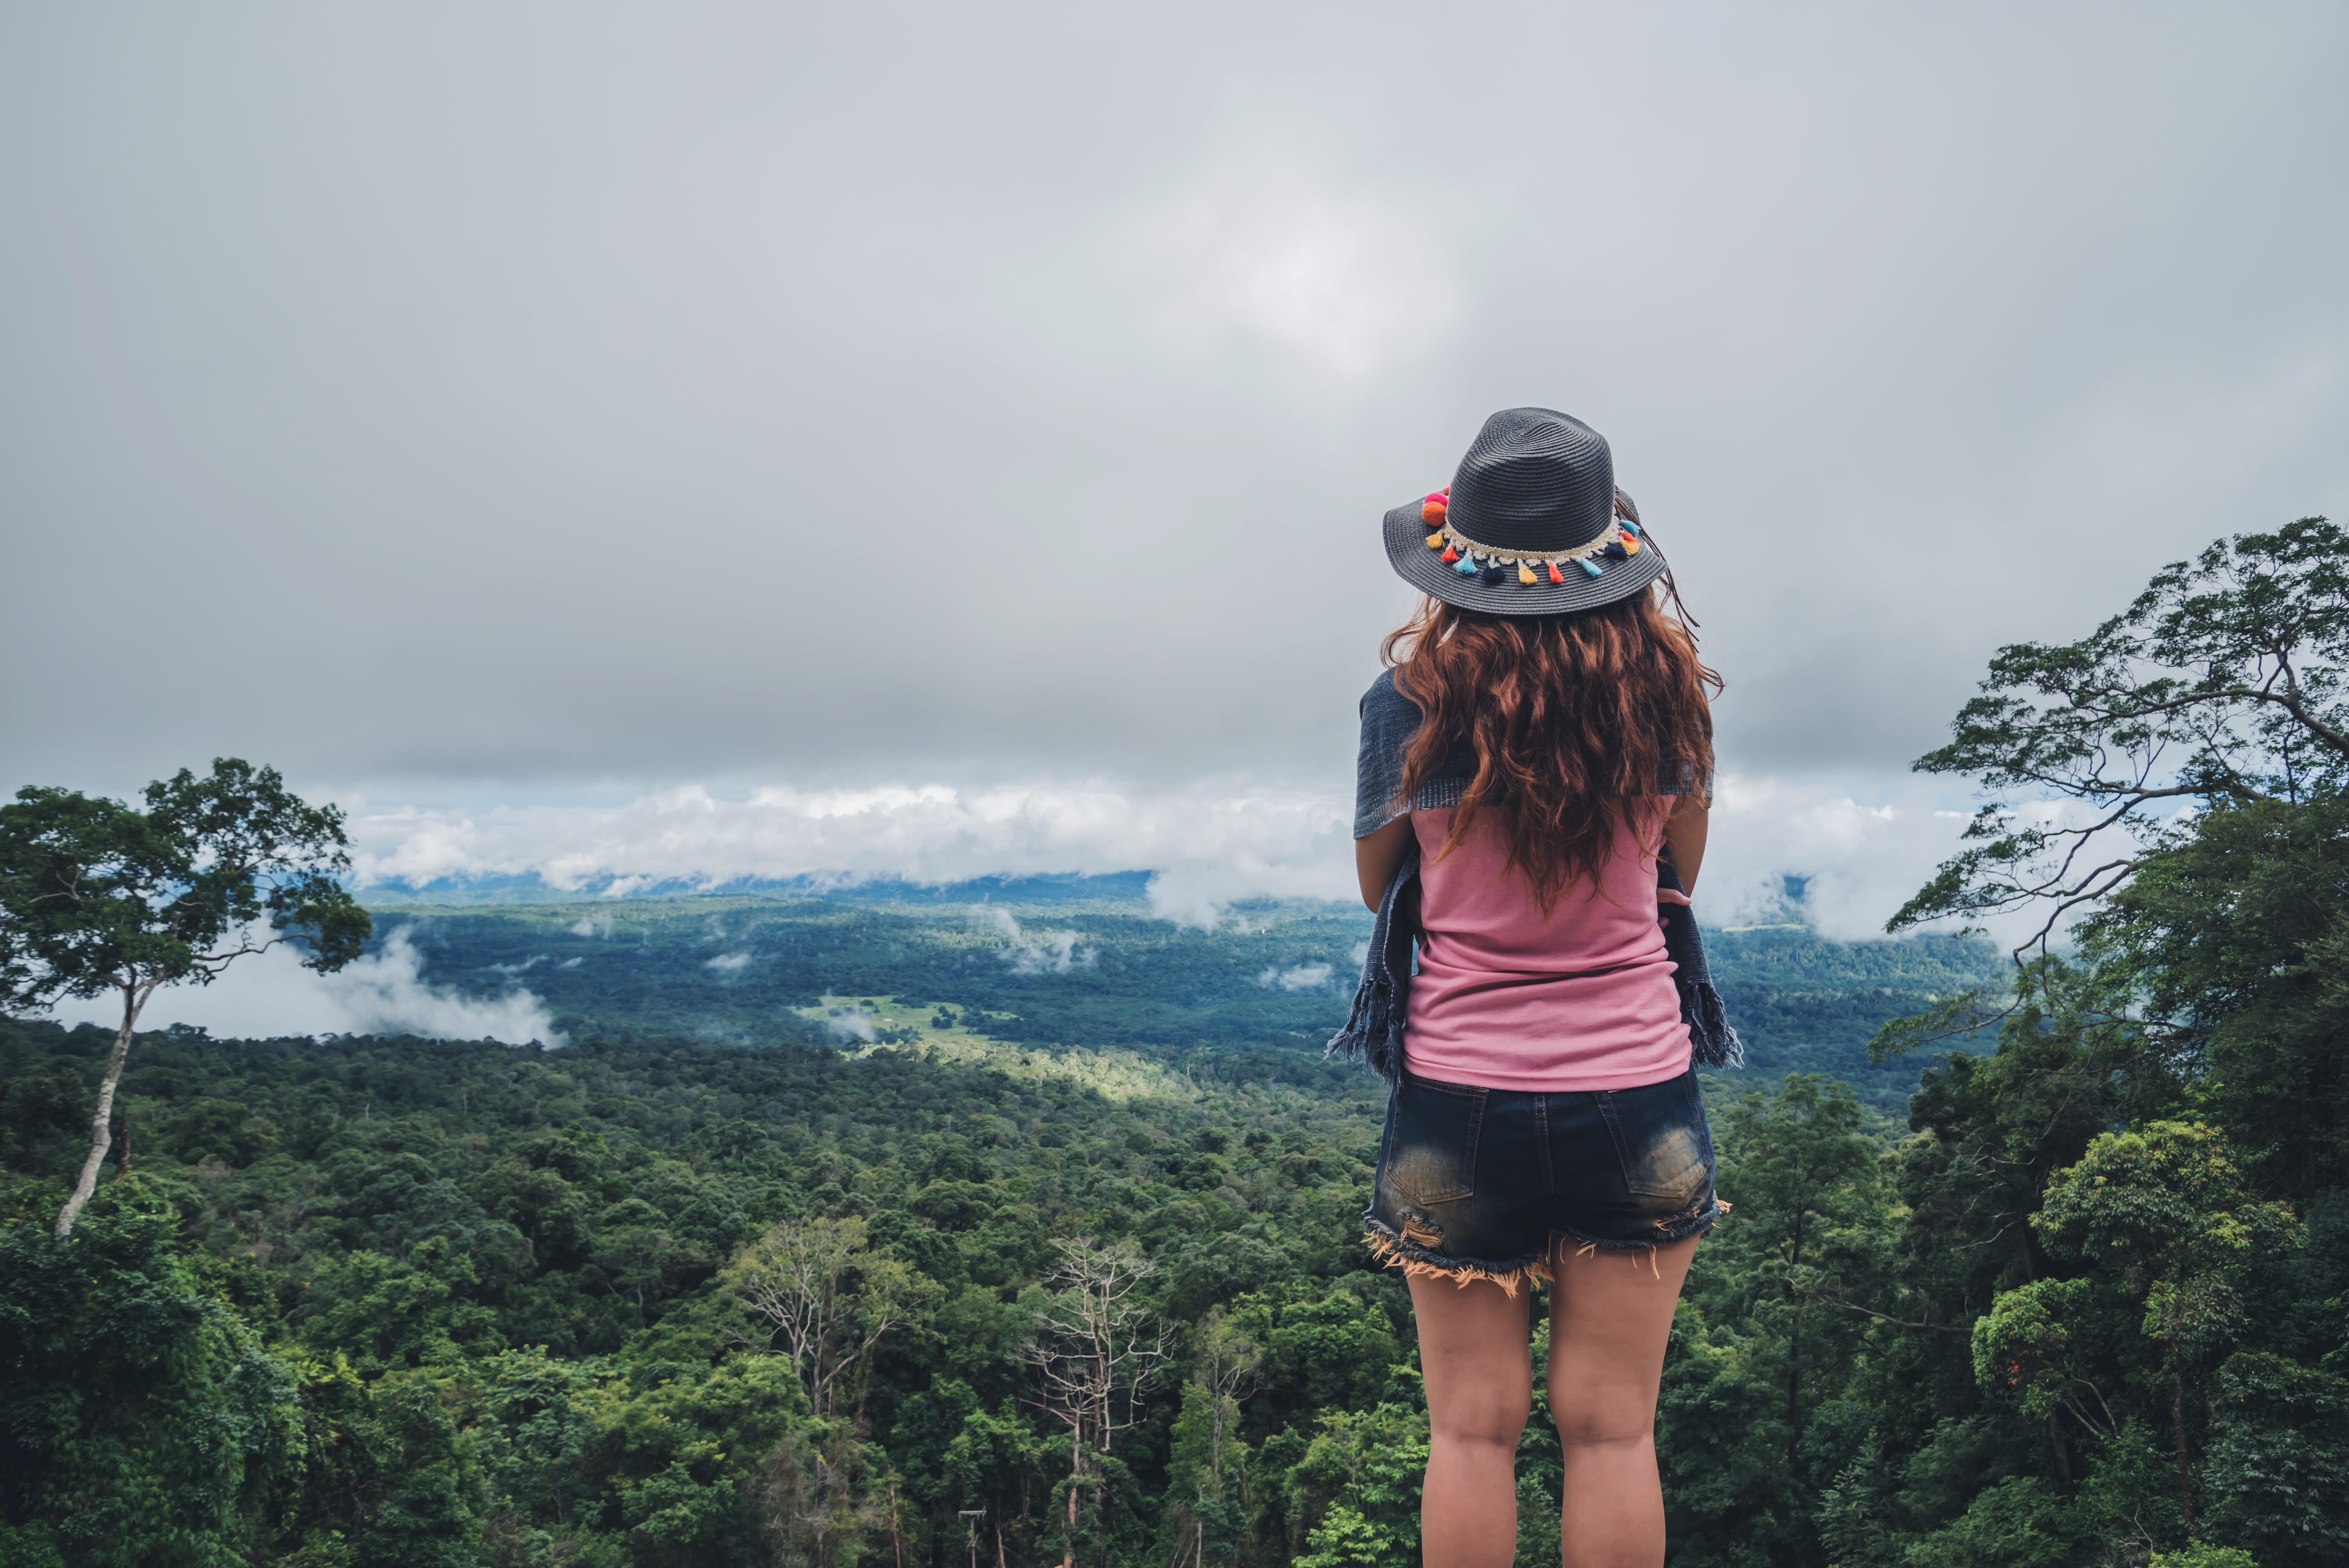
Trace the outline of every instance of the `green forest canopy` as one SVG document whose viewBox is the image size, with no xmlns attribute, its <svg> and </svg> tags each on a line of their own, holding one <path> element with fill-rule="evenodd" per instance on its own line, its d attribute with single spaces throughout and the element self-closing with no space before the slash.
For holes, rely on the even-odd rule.
<svg viewBox="0 0 2349 1568">
<path fill-rule="evenodd" d="M 0 1560 L 30 1563 L 878 1563 L 1386 1564 L 1412 1560 L 1425 1429 L 1403 1293 L 1357 1245 L 1381 1110 L 1377 1081 L 1318 1059 L 1361 922 L 1342 912 L 1275 905 L 1219 934 L 1176 933 L 1132 908 L 1021 909 L 1022 944 L 955 913 L 832 901 L 681 901 L 402 912 L 439 980 L 532 985 L 572 1043 L 561 1050 L 401 1039 L 220 1041 L 186 1028 L 140 1037 L 125 1086 L 129 1144 L 68 1242 L 46 1229 L 79 1152 L 108 1036 L 26 1022 L 0 1028 L 0 1299 L 12 1348 L 0 1417 Z M 2034 789 L 2149 810 L 2063 956 L 2031 955 L 2014 985 L 1961 941 L 1837 951 L 1799 931 L 1721 937 L 1723 973 L 1761 1070 L 1708 1082 L 1731 1216 L 1701 1247 L 1668 1359 L 1660 1428 L 1674 1564 L 2316 1565 L 2349 1558 L 2349 1195 L 2342 1182 L 2344 859 L 2332 665 L 2344 540 L 2315 520 L 2217 546 L 2083 644 L 2006 650 L 1985 686 L 2016 750 L 1970 709 L 1945 764 L 2016 799 Z M 2072 895 L 1999 819 L 1925 895 L 1959 913 Z M 1537 1419 L 1521 1449 L 1521 1563 L 1555 1562 L 1556 1444 Z M 1057 1406 L 1039 1364 L 1087 1353 L 1111 1368 L 1088 1415 Z M 1071 1311 L 1071 1284 L 1112 1276 L 1132 1285 L 1115 1323 Z M 1901 1060 L 1899 1049 L 1988 1029 L 1995 1048 Z M 2318 727 L 2261 728 L 2281 688 Z M 2203 749 L 2147 730 L 2175 702 Z M 2093 755 L 2099 736 L 2128 773 L 2041 766 Z"/>
</svg>

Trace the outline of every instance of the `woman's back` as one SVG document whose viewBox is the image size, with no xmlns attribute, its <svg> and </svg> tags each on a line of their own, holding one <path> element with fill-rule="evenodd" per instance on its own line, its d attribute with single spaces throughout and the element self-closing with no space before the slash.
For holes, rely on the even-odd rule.
<svg viewBox="0 0 2349 1568">
<path fill-rule="evenodd" d="M 1406 1067 L 1423 1078 L 1504 1088 L 1552 1091 L 1615 1089 L 1658 1082 L 1687 1070 L 1692 1047 L 1657 914 L 1655 849 L 1663 813 L 1655 810 L 1640 828 L 1619 819 L 1613 849 L 1594 882 L 1579 881 L 1566 887 L 1545 912 L 1524 876 L 1511 868 L 1500 826 L 1489 817 L 1470 824 L 1456 845 L 1444 854 L 1453 812 L 1447 808 L 1410 814 L 1421 853 L 1421 922 L 1425 936 L 1406 1006 Z"/>
</svg>

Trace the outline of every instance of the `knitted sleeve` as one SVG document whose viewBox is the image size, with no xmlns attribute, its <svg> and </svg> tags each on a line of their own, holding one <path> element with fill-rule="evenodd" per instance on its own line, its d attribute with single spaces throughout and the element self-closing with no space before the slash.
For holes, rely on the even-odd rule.
<svg viewBox="0 0 2349 1568">
<path fill-rule="evenodd" d="M 1365 838 L 1411 809 L 1396 800 L 1404 754 L 1422 720 L 1419 708 L 1395 688 L 1393 671 L 1383 670 L 1360 700 L 1361 737 L 1358 755 L 1357 794 L 1353 837 Z"/>
<path fill-rule="evenodd" d="M 1361 701 L 1361 729 L 1358 762 L 1357 796 L 1353 837 L 1363 838 L 1413 810 L 1430 810 L 1456 806 L 1475 774 L 1473 756 L 1454 755 L 1446 758 L 1432 778 L 1423 782 L 1409 803 L 1398 801 L 1405 754 L 1423 721 L 1420 708 L 1396 687 L 1393 670 L 1386 670 L 1374 681 Z"/>
</svg>

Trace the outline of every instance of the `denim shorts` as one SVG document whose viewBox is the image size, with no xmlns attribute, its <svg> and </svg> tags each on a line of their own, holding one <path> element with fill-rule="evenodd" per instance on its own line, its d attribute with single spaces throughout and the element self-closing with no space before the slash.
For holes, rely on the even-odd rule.
<svg viewBox="0 0 2349 1568">
<path fill-rule="evenodd" d="M 1494 1280 L 1511 1291 L 1525 1278 L 1547 1280 L 1553 1244 L 1561 1240 L 1579 1250 L 1645 1251 L 1702 1234 L 1726 1209 L 1715 1198 L 1713 1150 L 1692 1068 L 1675 1078 L 1627 1090 L 1531 1092 L 1444 1083 L 1405 1074 L 1392 1094 L 1371 1209 L 1364 1215 L 1368 1243 L 1378 1255 L 1412 1274 Z"/>
</svg>

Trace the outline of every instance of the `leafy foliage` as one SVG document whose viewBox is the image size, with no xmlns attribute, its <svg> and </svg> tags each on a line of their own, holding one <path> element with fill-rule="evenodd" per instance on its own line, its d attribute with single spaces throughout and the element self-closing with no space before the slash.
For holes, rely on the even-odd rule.
<svg viewBox="0 0 2349 1568">
<path fill-rule="evenodd" d="M 285 789 L 276 770 L 222 758 L 202 778 L 187 770 L 146 787 L 144 810 L 62 789 L 27 787 L 0 810 L 0 975 L 8 982 L 0 1006 L 28 1010 L 64 995 L 88 997 L 127 986 L 147 989 L 184 980 L 210 982 L 233 959 L 260 950 L 242 932 L 258 922 L 305 943 L 306 966 L 328 971 L 356 957 L 371 927 L 368 916 L 337 879 L 348 867 L 338 808 L 308 806 Z"/>
<path fill-rule="evenodd" d="M 2192 827 L 2164 807 L 2309 801 L 2336 796 L 2349 770 L 2349 717 L 2342 665 L 2349 654 L 2349 535 L 2313 516 L 2272 532 L 2240 535 L 2163 569 L 2128 609 L 2075 644 L 2016 644 L 1999 651 L 1981 690 L 1954 720 L 1952 743 L 1918 760 L 1918 770 L 1972 776 L 1995 796 L 1966 830 L 1971 843 L 1891 919 L 1892 931 L 1950 914 L 1968 918 L 2039 905 L 2044 917 L 2033 941 L 2042 945 L 2072 913 L 2099 903 Z M 2075 803 L 2077 811 L 2039 810 L 2044 802 Z"/>
<path fill-rule="evenodd" d="M 123 1012 L 113 1055 L 97 1089 L 90 1152 L 56 1223 L 66 1235 L 89 1196 L 111 1140 L 111 1104 L 136 1022 L 156 988 L 186 981 L 208 984 L 234 962 L 291 939 L 307 947 L 306 965 L 325 973 L 356 958 L 371 928 L 368 914 L 337 879 L 348 867 L 339 809 L 310 807 L 286 790 L 275 770 L 222 758 L 202 779 L 187 770 L 147 787 L 145 811 L 56 789 L 26 788 L 0 810 L 0 1011 L 44 1006 L 58 998 L 119 993 Z"/>
</svg>

